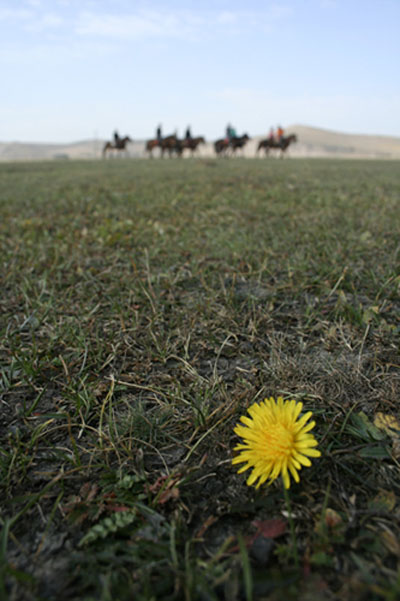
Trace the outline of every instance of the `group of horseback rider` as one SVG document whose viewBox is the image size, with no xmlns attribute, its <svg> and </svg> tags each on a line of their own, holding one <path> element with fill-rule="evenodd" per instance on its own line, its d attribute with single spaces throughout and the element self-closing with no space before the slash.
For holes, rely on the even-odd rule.
<svg viewBox="0 0 400 601">
<path fill-rule="evenodd" d="M 284 131 L 282 127 L 278 124 L 276 131 L 271 127 L 269 132 L 268 139 L 271 143 L 276 143 L 274 144 L 280 145 L 284 136 Z M 227 143 L 231 143 L 232 140 L 237 137 L 236 129 L 229 123 L 226 128 L 226 135 L 225 139 Z M 113 135 L 114 145 L 117 149 L 121 147 L 122 138 L 120 138 L 117 129 Z M 160 123 L 156 130 L 156 138 L 160 146 L 163 139 L 162 132 L 162 127 Z M 185 133 L 185 140 L 192 140 L 191 128 L 188 126 Z M 174 135 L 177 137 L 176 132 Z"/>
<path fill-rule="evenodd" d="M 120 148 L 122 143 L 124 139 L 120 137 L 118 132 L 116 129 L 113 134 L 113 144 L 116 149 Z M 162 128 L 159 124 L 156 131 L 156 139 L 161 146 L 163 138 L 162 133 Z M 193 138 L 191 132 L 190 126 L 188 126 L 185 133 L 185 140 L 192 140 Z M 167 137 L 178 137 L 176 132 L 171 136 Z"/>
<path fill-rule="evenodd" d="M 281 125 L 278 125 L 276 131 L 271 126 L 268 137 L 271 143 L 275 143 L 278 145 L 280 145 L 284 137 L 284 131 Z M 225 136 L 226 141 L 230 143 L 233 139 L 238 137 L 235 129 L 229 123 L 226 128 L 226 138 Z"/>
<path fill-rule="evenodd" d="M 147 141 L 146 149 L 152 157 L 152 151 L 156 146 L 160 147 L 162 154 L 166 150 L 170 153 L 175 152 L 180 156 L 186 147 L 193 152 L 197 150 L 198 145 L 205 142 L 203 137 L 192 138 L 190 125 L 188 126 L 185 133 L 185 137 L 181 140 L 178 139 L 176 131 L 172 135 L 165 137 L 162 136 L 162 126 L 158 125 L 156 132 L 156 139 Z M 229 123 L 226 128 L 226 137 L 215 142 L 214 147 L 217 155 L 225 155 L 230 148 L 234 152 L 239 148 L 243 148 L 246 143 L 250 138 L 247 134 L 238 137 L 236 131 Z"/>
<path fill-rule="evenodd" d="M 153 149 L 160 148 L 162 157 L 166 151 L 170 154 L 175 153 L 180 157 L 184 150 L 189 149 L 193 156 L 199 145 L 205 143 L 204 137 L 192 137 L 190 125 L 186 129 L 184 139 L 178 139 L 177 132 L 171 135 L 165 136 L 162 135 L 162 127 L 160 123 L 156 130 L 156 138 L 152 140 L 148 140 L 146 144 L 146 151 L 152 156 Z M 250 137 L 246 134 L 238 136 L 234 127 L 229 123 L 226 128 L 224 138 L 217 140 L 214 144 L 214 148 L 217 155 L 222 156 L 228 156 L 229 153 L 235 154 L 236 150 L 243 149 Z M 288 136 L 284 136 L 284 130 L 279 124 L 275 130 L 271 127 L 267 138 L 258 143 L 257 153 L 263 149 L 267 155 L 270 149 L 276 149 L 281 151 L 281 157 L 291 143 L 297 140 L 296 135 L 292 134 Z M 107 142 L 103 150 L 103 157 L 108 150 L 113 150 L 126 151 L 126 147 L 127 143 L 132 141 L 128 135 L 123 138 L 119 136 L 118 131 L 114 131 L 112 142 Z"/>
<path fill-rule="evenodd" d="M 155 148 L 159 148 L 163 157 L 166 151 L 170 156 L 174 153 L 181 157 L 185 150 L 189 150 L 192 154 L 193 157 L 200 144 L 204 144 L 205 140 L 203 136 L 193 137 L 191 133 L 191 128 L 188 126 L 185 133 L 185 137 L 182 139 L 178 138 L 177 130 L 172 135 L 163 136 L 161 123 L 156 130 L 156 135 L 155 139 L 146 141 L 146 150 L 152 158 L 152 153 Z"/>
<path fill-rule="evenodd" d="M 163 126 L 159 125 L 156 130 L 156 138 L 160 145 L 163 139 L 162 132 L 162 127 Z M 185 140 L 191 140 L 193 139 L 190 126 L 188 126 L 185 133 Z M 174 136 L 177 137 L 177 135 L 176 130 Z"/>
</svg>

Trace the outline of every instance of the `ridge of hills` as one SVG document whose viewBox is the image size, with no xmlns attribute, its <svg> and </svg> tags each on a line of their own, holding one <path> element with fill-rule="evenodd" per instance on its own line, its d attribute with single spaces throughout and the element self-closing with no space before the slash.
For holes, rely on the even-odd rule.
<svg viewBox="0 0 400 601">
<path fill-rule="evenodd" d="M 400 159 L 400 137 L 360 134 L 349 134 L 298 124 L 287 126 L 285 133 L 296 133 L 299 141 L 290 147 L 288 154 L 293 157 L 359 158 Z M 35 143 L 13 142 L 0 142 L 0 161 L 91 159 L 100 158 L 105 140 L 97 139 L 90 139 L 69 143 Z M 145 140 L 135 140 L 126 147 L 131 158 L 142 158 L 146 156 L 145 147 Z M 244 155 L 248 157 L 255 157 L 259 140 L 268 136 L 265 134 L 252 137 L 245 147 Z M 199 147 L 199 156 L 207 157 L 215 155 L 212 140 Z"/>
</svg>

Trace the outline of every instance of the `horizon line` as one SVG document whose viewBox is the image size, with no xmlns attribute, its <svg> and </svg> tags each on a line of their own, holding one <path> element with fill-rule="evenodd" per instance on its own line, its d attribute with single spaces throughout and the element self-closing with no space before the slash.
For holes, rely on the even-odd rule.
<svg viewBox="0 0 400 601">
<path fill-rule="evenodd" d="M 296 124 L 285 126 L 284 129 L 290 131 L 294 128 L 304 128 L 339 135 L 381 138 L 400 139 L 400 135 L 393 135 L 377 133 L 349 132 L 331 129 L 326 127 L 296 123 Z M 21 144 L 59 146 L 68 146 L 80 144 L 86 142 L 105 142 L 111 138 L 95 137 L 90 138 L 86 138 L 76 139 L 72 141 L 63 141 L 59 142 L 51 141 L 38 141 L 14 140 L 4 141 L 0 140 L 0 144 Z M 154 137 L 138 138 L 133 138 L 132 143 L 138 143 L 145 142 L 150 139 L 155 138 Z M 266 132 L 259 134 L 255 134 L 250 137 L 254 138 L 263 137 L 269 134 Z M 214 138 L 210 139 L 205 142 L 211 142 L 215 141 Z"/>
</svg>

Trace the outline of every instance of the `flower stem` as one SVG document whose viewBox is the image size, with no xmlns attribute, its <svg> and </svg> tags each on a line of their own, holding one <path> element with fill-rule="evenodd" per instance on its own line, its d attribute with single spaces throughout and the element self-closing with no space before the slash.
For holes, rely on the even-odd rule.
<svg viewBox="0 0 400 601">
<path fill-rule="evenodd" d="M 299 570 L 299 560 L 297 546 L 297 541 L 291 507 L 290 499 L 288 490 L 283 484 L 283 488 L 286 505 L 287 506 L 288 518 L 290 529 L 291 536 L 292 552 L 293 557 L 296 569 Z"/>
</svg>

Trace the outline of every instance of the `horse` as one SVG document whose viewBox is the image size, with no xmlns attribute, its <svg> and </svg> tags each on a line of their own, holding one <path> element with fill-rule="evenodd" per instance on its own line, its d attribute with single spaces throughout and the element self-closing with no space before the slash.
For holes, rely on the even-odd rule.
<svg viewBox="0 0 400 601">
<path fill-rule="evenodd" d="M 245 134 L 239 137 L 232 137 L 230 140 L 230 146 L 232 150 L 232 154 L 235 154 L 237 149 L 240 148 L 244 148 L 245 145 L 250 138 L 248 135 L 249 134 Z"/>
<path fill-rule="evenodd" d="M 199 144 L 205 144 L 205 138 L 201 136 L 194 138 L 186 138 L 181 141 L 183 149 L 183 150 L 188 149 L 191 151 L 192 156 L 194 156 L 194 154 L 198 148 Z"/>
<path fill-rule="evenodd" d="M 172 153 L 176 152 L 178 156 L 181 156 L 183 151 L 182 141 L 177 138 L 176 134 L 172 134 L 161 139 L 159 145 L 161 149 L 161 157 L 164 158 L 164 152 L 167 151 L 171 159 Z"/>
<path fill-rule="evenodd" d="M 276 149 L 281 151 L 280 158 L 283 158 L 284 154 L 289 146 L 293 143 L 297 142 L 297 134 L 291 134 L 288 136 L 282 137 L 279 142 L 273 139 L 269 138 L 260 141 L 257 150 L 257 155 L 261 149 L 265 149 L 265 154 L 268 155 L 271 149 Z"/>
<path fill-rule="evenodd" d="M 182 155 L 184 148 L 184 141 L 178 139 L 176 135 L 177 134 L 173 134 L 160 139 L 151 139 L 146 142 L 145 150 L 149 153 L 150 158 L 153 158 L 153 150 L 156 148 L 160 148 L 161 158 L 163 158 L 166 150 L 171 158 L 173 152 L 175 152 L 178 156 Z"/>
<path fill-rule="evenodd" d="M 118 138 L 114 143 L 112 142 L 107 141 L 104 146 L 102 153 L 104 158 L 106 157 L 107 151 L 113 151 L 115 150 L 119 152 L 121 151 L 128 155 L 127 151 L 126 146 L 128 142 L 132 142 L 132 139 L 128 136 L 123 137 L 125 138 Z"/>
<path fill-rule="evenodd" d="M 227 138 L 221 138 L 223 139 L 219 139 L 214 142 L 214 148 L 217 155 L 218 156 L 227 156 L 227 152 L 229 148 L 229 139 Z"/>
<path fill-rule="evenodd" d="M 145 148 L 147 153 L 148 151 L 150 158 L 153 158 L 153 149 L 159 147 L 160 145 L 160 141 L 157 139 L 151 139 L 146 142 L 146 146 Z"/>
</svg>

